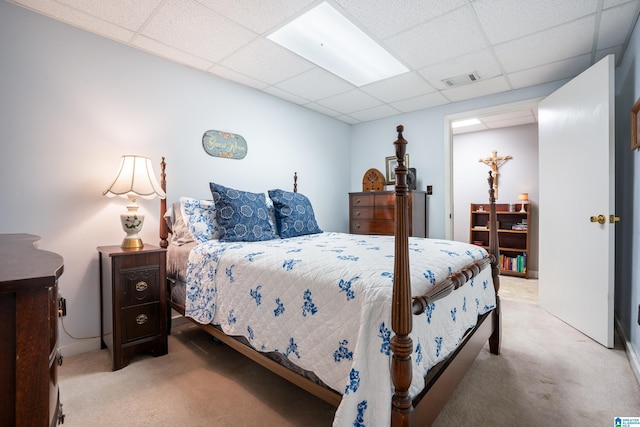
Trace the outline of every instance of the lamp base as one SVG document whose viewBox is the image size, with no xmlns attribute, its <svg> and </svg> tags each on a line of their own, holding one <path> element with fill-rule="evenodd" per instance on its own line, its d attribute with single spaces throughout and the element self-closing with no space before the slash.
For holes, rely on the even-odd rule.
<svg viewBox="0 0 640 427">
<path fill-rule="evenodd" d="M 122 249 L 139 249 L 144 247 L 142 240 L 138 234 L 141 231 L 144 220 L 144 215 L 128 207 L 129 211 L 120 215 L 123 230 L 127 233 L 121 245 Z"/>
<path fill-rule="evenodd" d="M 141 238 L 137 237 L 135 238 L 131 238 L 125 237 L 121 245 L 121 248 L 126 249 L 140 249 L 144 247 L 144 245 Z"/>
</svg>

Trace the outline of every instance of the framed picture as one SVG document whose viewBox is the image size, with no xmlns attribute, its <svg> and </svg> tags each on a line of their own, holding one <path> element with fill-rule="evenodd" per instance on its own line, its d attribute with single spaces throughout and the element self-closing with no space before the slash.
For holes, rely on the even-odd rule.
<svg viewBox="0 0 640 427">
<path fill-rule="evenodd" d="M 398 165 L 396 156 L 387 156 L 386 159 L 386 185 L 394 185 L 396 181 L 395 170 Z M 405 167 L 409 168 L 409 155 L 405 153 Z"/>
<path fill-rule="evenodd" d="M 634 105 L 631 112 L 631 149 L 634 150 L 640 147 L 640 136 L 637 132 L 640 130 L 640 126 L 638 114 L 640 110 L 640 97 Z"/>
</svg>

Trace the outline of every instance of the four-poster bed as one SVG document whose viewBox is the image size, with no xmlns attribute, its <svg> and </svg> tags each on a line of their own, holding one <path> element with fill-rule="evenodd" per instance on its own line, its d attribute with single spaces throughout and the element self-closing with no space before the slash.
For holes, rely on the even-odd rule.
<svg viewBox="0 0 640 427">
<path fill-rule="evenodd" d="M 365 388 L 377 386 L 368 376 L 388 378 L 389 396 L 389 411 L 382 413 L 393 426 L 430 426 L 488 339 L 491 353 L 500 353 L 500 317 L 498 248 L 492 176 L 489 172 L 490 236 L 488 253 L 476 246 L 431 239 L 408 238 L 408 203 L 407 168 L 404 162 L 407 142 L 402 135 L 403 127 L 398 125 L 395 146 L 398 163 L 396 170 L 396 219 L 395 237 L 374 236 L 369 241 L 367 237 L 322 232 L 318 229 L 289 239 L 281 233 L 281 239 L 223 244 L 214 239 L 194 246 L 184 245 L 181 263 L 189 264 L 189 272 L 168 279 L 168 304 L 216 338 L 286 379 L 339 408 L 335 424 L 372 425 L 380 423 L 380 418 L 370 418 L 374 407 L 379 405 L 377 393 Z M 349 282 L 320 269 L 322 276 L 339 283 L 336 295 L 347 296 L 346 300 L 356 300 L 373 288 L 380 287 L 383 279 L 392 284 L 386 292 L 389 298 L 368 297 L 361 307 L 384 303 L 386 312 L 381 317 L 391 323 L 389 328 L 363 308 L 353 312 L 354 320 L 337 324 L 326 317 L 328 335 L 347 336 L 333 354 L 336 363 L 348 359 L 353 362 L 346 387 L 331 385 L 333 372 L 309 372 L 297 350 L 306 346 L 306 337 L 287 337 L 290 346 L 270 345 L 270 337 L 261 337 L 261 328 L 252 323 L 241 326 L 249 332 L 240 338 L 237 314 L 248 311 L 244 306 L 228 305 L 222 297 L 227 292 L 219 282 L 206 292 L 196 288 L 194 282 L 209 282 L 206 277 L 225 272 L 230 288 L 238 287 L 244 277 L 251 277 L 253 287 L 248 287 L 255 306 L 260 306 L 263 296 L 259 291 L 276 286 L 262 276 L 257 283 L 253 277 L 261 267 L 252 266 L 251 275 L 243 275 L 240 264 L 251 264 L 255 258 L 277 253 L 282 248 L 287 254 L 314 251 L 312 258 L 319 258 L 328 252 L 340 253 L 337 263 L 371 258 L 378 264 L 390 263 L 392 270 L 368 276 L 365 270 L 356 270 Z M 298 276 L 288 290 L 299 286 L 305 302 L 299 322 L 312 318 L 322 297 L 316 285 L 317 271 L 313 266 L 314 276 Z M 421 335 L 437 328 L 430 325 L 432 315 L 451 318 L 462 330 L 459 336 Z M 382 337 L 382 347 L 373 356 L 360 348 L 360 342 L 367 343 Z M 303 266 L 307 259 L 268 260 L 270 264 L 280 263 L 289 274 L 297 263 Z M 169 224 L 160 220 L 161 247 L 169 247 Z M 441 265 L 421 264 L 433 251 L 442 257 Z M 195 267 L 204 258 L 215 260 L 215 266 L 197 272 Z M 278 297 L 274 323 L 285 310 L 285 297 Z M 223 205 L 218 193 L 229 189 L 211 184 L 215 204 Z M 437 357 L 431 366 L 421 359 L 433 357 L 429 352 L 434 345 Z M 161 185 L 166 192 L 165 162 L 162 158 Z M 378 365 L 368 359 L 376 359 L 386 347 L 386 355 Z M 448 340 L 455 342 L 454 349 L 445 350 L 442 344 Z M 238 250 L 238 256 L 225 264 L 223 258 Z M 356 283 L 365 279 L 369 287 L 356 288 Z M 167 212 L 166 200 L 161 200 L 161 215 Z M 350 409 L 341 410 L 343 400 L 349 400 Z M 358 324 L 358 319 L 374 319 L 370 324 Z M 428 279 L 424 289 L 418 283 L 422 277 Z M 368 398 L 353 400 L 359 392 Z M 392 254 L 383 253 L 390 243 Z M 287 304 L 288 314 L 295 308 Z M 361 381 L 365 390 L 357 391 Z M 261 275 L 281 274 L 270 271 Z M 285 281 L 281 276 L 274 281 Z M 287 197 L 292 195 L 278 190 Z"/>
</svg>

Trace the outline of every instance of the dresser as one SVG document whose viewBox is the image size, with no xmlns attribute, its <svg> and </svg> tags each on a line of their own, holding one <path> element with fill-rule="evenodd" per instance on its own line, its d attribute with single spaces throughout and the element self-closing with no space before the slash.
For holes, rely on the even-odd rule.
<svg viewBox="0 0 640 427">
<path fill-rule="evenodd" d="M 351 234 L 364 234 L 395 235 L 395 191 L 373 191 L 371 192 L 359 192 L 349 193 L 349 229 Z M 426 192 L 420 191 L 410 191 L 408 201 L 409 229 L 409 235 L 417 237 L 428 237 L 428 198 Z"/>
<path fill-rule="evenodd" d="M 167 331 L 166 274 L 166 249 L 146 244 L 142 249 L 124 249 L 119 246 L 102 246 L 98 248 L 100 263 L 101 327 L 101 346 L 110 350 L 113 362 L 112 369 L 118 370 L 126 366 L 134 355 L 141 352 L 149 352 L 155 356 L 167 354 Z"/>
<path fill-rule="evenodd" d="M 37 249 L 36 244 L 41 237 L 28 234 L 0 234 L 0 326 L 0 401 L 0 424 L 10 426 L 52 426 L 64 421 L 60 403 L 56 369 L 62 360 L 58 347 L 57 315 L 58 311 L 58 279 L 63 271 L 63 258 L 58 254 Z"/>
</svg>

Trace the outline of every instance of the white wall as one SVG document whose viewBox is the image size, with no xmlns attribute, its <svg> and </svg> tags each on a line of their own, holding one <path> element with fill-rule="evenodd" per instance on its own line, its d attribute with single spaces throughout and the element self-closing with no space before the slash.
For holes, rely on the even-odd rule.
<svg viewBox="0 0 640 427">
<path fill-rule="evenodd" d="M 630 112 L 634 104 L 640 97 L 640 28 L 637 23 L 621 62 L 616 69 L 616 118 L 615 122 L 616 156 L 616 214 L 622 221 L 616 224 L 616 270 L 615 305 L 616 319 L 623 338 L 627 339 L 628 350 L 636 375 L 640 382 L 640 229 L 640 150 L 631 151 L 631 127 Z"/>
<path fill-rule="evenodd" d="M 487 203 L 487 181 L 489 167 L 477 160 L 491 156 L 493 150 L 497 150 L 497 156 L 513 156 L 508 160 L 499 167 L 498 203 L 515 203 L 519 211 L 518 194 L 527 192 L 529 196 L 530 221 L 529 225 L 530 241 L 530 251 L 527 260 L 529 273 L 536 277 L 538 269 L 538 208 L 538 128 L 536 123 L 530 124 L 456 135 L 453 138 L 453 198 L 454 224 L 453 236 L 454 240 L 469 242 L 469 229 L 470 203 Z"/>
<path fill-rule="evenodd" d="M 126 199 L 102 197 L 101 193 L 114 177 L 121 154 L 138 154 L 150 157 L 157 166 L 164 155 L 167 159 L 168 198 L 175 201 L 179 195 L 210 197 L 208 183 L 213 180 L 225 185 L 255 192 L 275 188 L 291 189 L 293 173 L 298 171 L 300 192 L 310 196 L 321 228 L 330 231 L 347 231 L 350 126 L 322 115 L 259 92 L 165 60 L 69 26 L 4 2 L 0 2 L 0 203 L 2 207 L 1 233 L 31 233 L 41 236 L 40 248 L 60 253 L 66 263 L 59 287 L 67 300 L 68 314 L 64 319 L 65 330 L 77 337 L 99 336 L 99 310 L 97 246 L 119 244 L 124 236 L 117 216 L 125 209 Z M 212 158 L 203 151 L 201 137 L 209 129 L 229 131 L 246 137 L 249 152 L 244 160 Z M 142 234 L 144 242 L 158 244 L 159 200 L 139 202 L 147 217 Z M 61 330 L 61 342 L 64 354 L 99 348 L 98 339 L 74 340 Z"/>
</svg>

